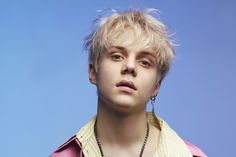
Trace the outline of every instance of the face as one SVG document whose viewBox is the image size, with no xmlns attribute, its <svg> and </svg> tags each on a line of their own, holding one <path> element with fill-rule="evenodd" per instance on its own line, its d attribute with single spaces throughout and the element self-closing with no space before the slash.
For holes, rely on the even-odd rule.
<svg viewBox="0 0 236 157">
<path fill-rule="evenodd" d="M 156 57 L 155 53 L 149 48 L 142 46 L 145 41 L 146 37 L 138 38 L 136 36 L 131 30 L 110 41 L 112 42 L 111 46 L 101 57 L 98 64 L 98 70 L 96 74 L 92 65 L 90 67 L 90 71 L 89 76 L 92 83 L 97 85 L 99 101 L 100 105 L 105 105 L 110 108 L 122 112 L 129 112 L 141 110 L 143 111 L 146 110 L 146 105 L 149 100 L 151 96 L 155 96 L 159 90 L 159 84 L 157 80 L 158 79 Z"/>
</svg>

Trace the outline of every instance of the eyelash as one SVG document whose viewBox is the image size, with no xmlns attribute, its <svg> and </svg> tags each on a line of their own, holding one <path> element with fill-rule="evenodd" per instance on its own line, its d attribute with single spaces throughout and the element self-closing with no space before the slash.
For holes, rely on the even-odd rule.
<svg viewBox="0 0 236 157">
<path fill-rule="evenodd" d="M 143 68 L 148 68 L 152 66 L 152 65 L 151 61 L 150 61 L 146 59 L 141 59 L 137 62 L 141 64 L 141 66 L 145 67 Z M 125 58 L 121 55 L 116 53 L 114 53 L 111 55 L 111 59 L 114 61 L 120 61 L 124 59 Z"/>
<path fill-rule="evenodd" d="M 112 60 L 117 61 L 119 61 L 123 59 L 124 58 L 120 55 L 118 54 L 114 54 L 111 56 Z"/>
<path fill-rule="evenodd" d="M 145 60 L 141 60 L 139 61 L 143 67 L 148 68 L 152 65 L 150 61 Z"/>
</svg>

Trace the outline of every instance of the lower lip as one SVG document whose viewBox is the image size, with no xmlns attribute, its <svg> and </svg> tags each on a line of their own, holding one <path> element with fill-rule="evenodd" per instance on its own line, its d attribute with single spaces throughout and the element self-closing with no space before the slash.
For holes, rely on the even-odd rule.
<svg viewBox="0 0 236 157">
<path fill-rule="evenodd" d="M 119 86 L 119 88 L 118 86 L 119 90 L 124 91 L 122 92 L 130 93 L 134 91 L 134 89 L 126 86 Z"/>
</svg>

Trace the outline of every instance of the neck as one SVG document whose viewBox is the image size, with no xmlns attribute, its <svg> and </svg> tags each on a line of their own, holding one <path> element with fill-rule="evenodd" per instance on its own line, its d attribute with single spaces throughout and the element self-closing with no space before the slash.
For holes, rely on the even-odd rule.
<svg viewBox="0 0 236 157">
<path fill-rule="evenodd" d="M 146 131 L 147 127 L 146 112 L 146 110 L 129 113 L 125 113 L 117 111 L 115 111 L 103 104 L 99 101 L 98 107 L 97 120 L 97 132 L 102 144 L 105 145 L 107 144 L 112 145 L 117 145 L 125 147 L 131 145 L 139 143 L 142 143 L 145 136 Z"/>
</svg>

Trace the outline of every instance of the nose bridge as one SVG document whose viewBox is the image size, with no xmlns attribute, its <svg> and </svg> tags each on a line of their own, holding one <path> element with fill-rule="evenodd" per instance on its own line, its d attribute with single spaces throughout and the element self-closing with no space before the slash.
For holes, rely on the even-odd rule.
<svg viewBox="0 0 236 157">
<path fill-rule="evenodd" d="M 128 58 L 127 56 L 126 65 L 127 67 L 132 69 L 133 68 L 134 69 L 136 65 L 134 64 L 136 64 L 135 57 L 134 55 L 130 54 Z"/>
<path fill-rule="evenodd" d="M 137 75 L 136 66 L 136 62 L 135 55 L 130 55 L 126 58 L 126 62 L 125 60 L 124 65 L 121 72 L 123 74 L 132 74 L 130 75 L 135 76 Z"/>
</svg>

